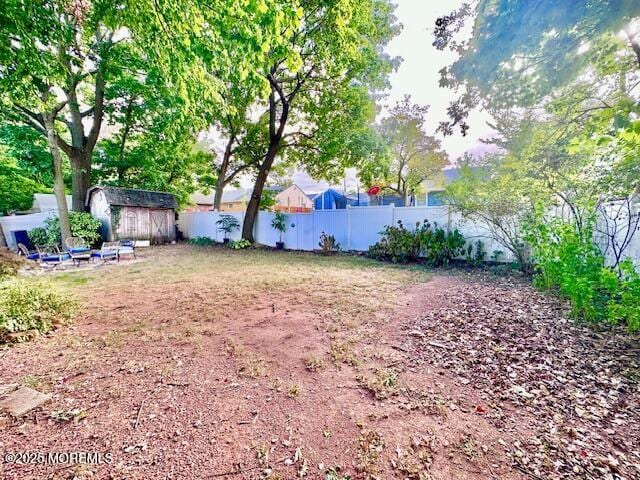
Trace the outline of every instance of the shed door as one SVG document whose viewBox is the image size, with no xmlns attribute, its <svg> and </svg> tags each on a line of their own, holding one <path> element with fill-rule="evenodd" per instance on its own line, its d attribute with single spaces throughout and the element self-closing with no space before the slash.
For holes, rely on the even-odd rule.
<svg viewBox="0 0 640 480">
<path fill-rule="evenodd" d="M 151 243 L 156 244 L 168 242 L 169 237 L 168 233 L 167 210 L 152 210 L 150 212 L 150 237 Z"/>
</svg>

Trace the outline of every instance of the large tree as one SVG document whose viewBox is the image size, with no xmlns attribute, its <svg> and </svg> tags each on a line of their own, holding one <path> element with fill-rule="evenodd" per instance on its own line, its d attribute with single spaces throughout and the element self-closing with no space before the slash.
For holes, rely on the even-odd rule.
<svg viewBox="0 0 640 480">
<path fill-rule="evenodd" d="M 380 128 L 381 134 L 389 150 L 389 155 L 361 169 L 361 176 L 364 181 L 370 184 L 375 181 L 382 183 L 385 190 L 393 192 L 403 198 L 404 204 L 408 205 L 409 194 L 417 193 L 424 181 L 428 179 L 432 179 L 439 174 L 448 161 L 446 153 L 441 149 L 440 141 L 426 133 L 425 126 L 425 120 L 429 107 L 412 104 L 410 96 L 406 96 L 389 110 L 389 115 L 382 120 Z"/>
<path fill-rule="evenodd" d="M 219 93 L 224 82 L 242 78 L 246 83 L 264 86 L 264 81 L 256 72 L 262 65 L 266 52 L 280 44 L 282 33 L 296 27 L 298 21 L 295 5 L 268 0 L 247 3 L 241 0 L 223 1 L 185 0 L 180 2 L 149 0 L 126 2 L 107 0 L 54 0 L 47 2 L 32 2 L 24 0 L 6 0 L 0 12 L 0 97 L 4 112 L 12 121 L 25 123 L 46 137 L 53 160 L 54 188 L 58 201 L 61 228 L 64 236 L 70 235 L 62 174 L 66 154 L 71 163 L 73 208 L 83 210 L 86 191 L 90 183 L 93 152 L 101 133 L 105 110 L 105 90 L 127 68 L 144 78 L 150 65 L 157 65 L 167 83 L 173 87 L 176 96 L 189 102 L 191 109 L 184 109 L 197 118 L 199 104 L 214 108 L 222 104 Z M 142 62 L 134 65 L 122 65 L 120 48 L 135 49 Z"/>
<path fill-rule="evenodd" d="M 242 233 L 243 238 L 253 241 L 253 228 L 258 211 L 263 190 L 270 172 L 279 157 L 307 169 L 315 177 L 330 177 L 342 172 L 345 166 L 356 164 L 370 155 L 370 126 L 376 113 L 370 92 L 386 87 L 386 79 L 394 64 L 381 50 L 396 32 L 392 6 L 388 0 L 301 0 L 300 5 L 301 22 L 295 30 L 284 32 L 288 40 L 285 45 L 269 50 L 268 66 L 262 73 L 268 84 L 268 100 L 257 121 L 248 126 L 245 143 L 248 157 L 252 158 L 255 165 L 256 179 L 246 213 Z"/>
<path fill-rule="evenodd" d="M 613 51 L 626 51 L 633 55 L 636 70 L 640 68 L 640 37 L 637 20 L 640 15 L 640 3 L 634 0 L 573 0 L 567 1 L 545 0 L 533 2 L 525 0 L 480 0 L 465 4 L 457 10 L 436 20 L 434 46 L 439 49 L 451 49 L 460 56 L 455 62 L 441 71 L 441 86 L 463 89 L 461 95 L 448 109 L 450 119 L 441 123 L 440 130 L 445 134 L 452 134 L 457 127 L 464 135 L 469 128 L 467 122 L 469 111 L 480 103 L 493 108 L 526 107 L 534 106 L 559 87 L 569 84 L 601 57 L 607 56 Z M 459 38 L 464 25 L 470 21 L 473 25 L 471 39 Z M 617 35 L 623 31 L 623 40 Z"/>
</svg>

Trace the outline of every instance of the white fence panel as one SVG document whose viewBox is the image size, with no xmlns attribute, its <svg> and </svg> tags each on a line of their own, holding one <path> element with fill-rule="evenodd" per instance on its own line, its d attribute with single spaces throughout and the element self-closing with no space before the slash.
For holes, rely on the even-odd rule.
<svg viewBox="0 0 640 480">
<path fill-rule="evenodd" d="M 295 250 L 314 250 L 319 248 L 318 243 L 322 232 L 333 235 L 344 250 L 365 251 L 380 239 L 380 232 L 386 225 L 396 225 L 400 219 L 407 228 L 413 228 L 417 222 L 422 222 L 426 219 L 434 226 L 451 229 L 456 228 L 462 233 L 468 242 L 475 244 L 477 240 L 483 241 L 488 260 L 496 249 L 503 252 L 502 261 L 512 261 L 513 257 L 508 250 L 492 239 L 488 227 L 480 222 L 466 220 L 446 206 L 432 207 L 408 207 L 375 206 L 371 207 L 352 207 L 342 210 L 316 210 L 310 213 L 297 213 L 287 214 L 287 230 L 283 237 L 285 248 Z M 223 237 L 216 224 L 221 214 L 217 212 L 197 212 L 193 213 L 182 213 L 185 237 L 192 238 L 202 236 L 222 241 Z M 260 212 L 255 227 L 255 238 L 258 243 L 273 246 L 279 239 L 279 233 L 270 226 L 274 215 L 270 212 Z M 636 235 L 625 256 L 631 257 L 636 263 L 640 265 L 640 233 Z M 230 234 L 231 239 L 241 239 L 241 229 Z M 233 213 L 241 224 L 245 218 L 243 213 Z"/>
<path fill-rule="evenodd" d="M 317 246 L 322 231 L 328 235 L 333 235 L 342 248 L 345 249 L 348 242 L 348 224 L 347 209 L 343 210 L 317 210 L 313 212 L 314 225 L 313 236 Z"/>
<path fill-rule="evenodd" d="M 264 245 L 275 246 L 275 244 L 279 239 L 279 232 L 278 232 L 270 226 L 275 215 L 270 212 L 259 212 L 254 229 L 254 237 L 257 242 Z"/>
<path fill-rule="evenodd" d="M 190 213 L 182 213 L 181 216 L 187 217 L 184 223 L 186 226 L 186 231 L 183 232 L 186 238 L 206 237 L 218 241 L 222 241 L 224 237 L 224 233 L 220 231 L 217 222 L 222 215 L 230 215 L 236 217 L 241 226 L 244 219 L 244 213 L 200 212 L 194 212 Z M 233 240 L 237 240 L 241 238 L 241 228 L 229 234 L 229 238 Z"/>
<path fill-rule="evenodd" d="M 317 249 L 318 247 L 319 238 L 314 238 L 314 215 L 310 213 L 299 213 L 295 215 L 295 227 L 292 228 L 296 231 L 298 249 L 301 250 L 311 251 Z"/>
<path fill-rule="evenodd" d="M 349 226 L 348 239 L 347 243 L 341 243 L 343 249 L 348 250 L 366 251 L 369 247 L 377 242 L 380 238 L 380 233 L 386 225 L 390 225 L 394 223 L 394 212 L 395 208 L 391 206 L 376 206 L 372 207 L 356 207 L 347 209 Z"/>
<path fill-rule="evenodd" d="M 398 221 L 402 221 L 403 225 L 408 228 L 413 230 L 417 222 L 429 221 L 432 227 L 436 226 L 446 229 L 448 228 L 450 219 L 448 207 L 439 206 L 437 207 L 398 207 L 394 208 L 394 216 L 393 223 L 397 224 Z"/>
<path fill-rule="evenodd" d="M 301 222 L 305 220 L 300 219 L 302 214 L 293 213 L 291 214 L 286 214 L 286 226 L 287 228 L 283 236 L 283 240 L 285 244 L 285 248 L 288 248 L 298 250 L 306 250 L 304 247 L 304 238 L 301 238 L 300 231 Z M 277 231 L 276 233 L 279 238 L 279 235 Z M 311 227 L 312 229 L 312 222 Z"/>
</svg>

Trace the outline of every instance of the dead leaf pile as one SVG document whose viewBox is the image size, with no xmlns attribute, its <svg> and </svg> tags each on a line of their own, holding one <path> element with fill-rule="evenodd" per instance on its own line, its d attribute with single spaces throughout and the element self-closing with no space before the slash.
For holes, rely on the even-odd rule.
<svg viewBox="0 0 640 480">
<path fill-rule="evenodd" d="M 440 294 L 429 311 L 405 327 L 415 363 L 443 369 L 457 376 L 459 383 L 479 390 L 488 404 L 486 416 L 500 428 L 519 434 L 522 441 L 507 446 L 515 467 L 535 478 L 574 478 L 623 479 L 640 478 L 640 340 L 621 329 L 607 329 L 577 324 L 567 316 L 561 303 L 536 291 L 523 281 L 516 279 L 494 279 L 471 276 L 468 281 L 457 282 L 445 293 Z"/>
</svg>

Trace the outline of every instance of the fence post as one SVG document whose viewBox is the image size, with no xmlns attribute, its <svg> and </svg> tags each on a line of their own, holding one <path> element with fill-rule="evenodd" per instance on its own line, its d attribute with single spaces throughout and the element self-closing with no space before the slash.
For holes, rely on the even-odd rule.
<svg viewBox="0 0 640 480">
<path fill-rule="evenodd" d="M 347 250 L 350 251 L 351 249 L 351 206 L 347 204 L 346 206 L 347 214 Z"/>
</svg>

